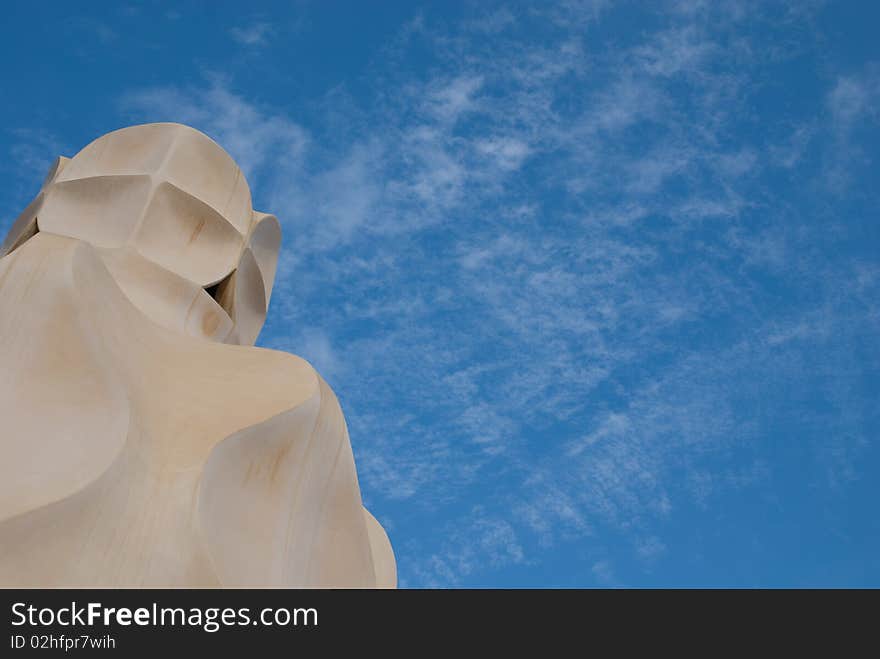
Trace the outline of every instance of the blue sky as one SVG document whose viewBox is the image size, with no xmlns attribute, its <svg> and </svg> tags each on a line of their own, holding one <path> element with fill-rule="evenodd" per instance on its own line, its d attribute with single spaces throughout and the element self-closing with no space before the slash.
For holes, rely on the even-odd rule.
<svg viewBox="0 0 880 659">
<path fill-rule="evenodd" d="M 335 389 L 346 412 L 365 501 L 393 539 L 402 586 L 880 586 L 880 413 L 880 180 L 876 158 L 880 144 L 880 5 L 864 2 L 590 2 L 559 3 L 246 3 L 116 3 L 6 3 L 0 37 L 0 169 L 0 229 L 2 233 L 34 194 L 55 155 L 72 155 L 97 135 L 131 123 L 179 120 L 214 136 L 247 171 L 257 209 L 278 215 L 285 243 L 269 317 L 258 344 L 299 354 L 312 362 Z"/>
</svg>

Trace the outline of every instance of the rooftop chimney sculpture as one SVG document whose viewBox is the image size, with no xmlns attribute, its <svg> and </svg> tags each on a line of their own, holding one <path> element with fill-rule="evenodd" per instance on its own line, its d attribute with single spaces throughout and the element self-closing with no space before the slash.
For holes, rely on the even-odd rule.
<svg viewBox="0 0 880 659">
<path fill-rule="evenodd" d="M 230 156 L 206 135 L 184 125 L 163 123 L 124 128 L 98 138 L 71 159 L 58 158 L 35 199 L 16 220 L 0 252 L 0 587 L 395 587 L 396 565 L 387 535 L 363 504 L 344 417 L 333 391 L 304 359 L 253 346 L 267 314 L 281 239 L 277 218 L 253 210 L 246 178 Z"/>
</svg>

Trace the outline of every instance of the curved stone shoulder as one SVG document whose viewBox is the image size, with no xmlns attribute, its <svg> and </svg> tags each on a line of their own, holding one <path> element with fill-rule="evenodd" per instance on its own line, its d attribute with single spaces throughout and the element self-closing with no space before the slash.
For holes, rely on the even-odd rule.
<svg viewBox="0 0 880 659">
<path fill-rule="evenodd" d="M 207 552 L 220 582 L 225 586 L 340 587 L 374 587 L 376 583 L 369 533 L 363 511 L 355 467 L 345 422 L 336 397 L 319 375 L 315 394 L 305 402 L 263 422 L 234 433 L 214 448 L 203 471 L 198 498 L 198 517 Z"/>
<path fill-rule="evenodd" d="M 0 521 L 67 497 L 89 485 L 111 466 L 124 446 L 129 429 L 130 407 L 121 381 L 103 349 L 90 318 L 82 310 L 75 278 L 80 244 L 66 239 L 37 235 L 0 262 L 0 356 L 4 371 L 0 384 L 0 417 L 4 426 L 0 441 Z"/>
</svg>

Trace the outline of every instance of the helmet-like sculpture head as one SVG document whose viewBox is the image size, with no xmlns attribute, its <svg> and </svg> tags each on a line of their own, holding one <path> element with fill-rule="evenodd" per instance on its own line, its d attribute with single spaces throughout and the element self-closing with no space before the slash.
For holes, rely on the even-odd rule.
<svg viewBox="0 0 880 659">
<path fill-rule="evenodd" d="M 241 169 L 219 145 L 197 130 L 179 124 L 164 123 L 135 126 L 114 131 L 95 140 L 70 159 L 58 158 L 38 195 L 15 222 L 0 251 L 1 256 L 14 250 L 39 231 L 76 238 L 93 245 L 126 295 L 143 313 L 160 325 L 195 336 L 228 343 L 253 344 L 265 320 L 280 246 L 280 229 L 276 217 L 252 210 L 250 190 Z"/>
</svg>

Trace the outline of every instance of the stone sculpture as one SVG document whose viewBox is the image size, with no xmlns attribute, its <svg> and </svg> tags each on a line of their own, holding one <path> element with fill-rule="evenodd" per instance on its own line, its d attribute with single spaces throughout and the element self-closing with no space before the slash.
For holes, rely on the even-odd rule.
<svg viewBox="0 0 880 659">
<path fill-rule="evenodd" d="M 184 125 L 163 123 L 124 128 L 98 138 L 71 159 L 58 158 L 35 199 L 14 223 L 0 253 L 0 585 L 33 587 L 395 587 L 397 568 L 386 532 L 363 505 L 343 414 L 331 389 L 306 361 L 285 353 L 252 347 L 266 317 L 280 245 L 280 227 L 275 217 L 252 210 L 249 184 L 231 157 L 206 135 Z"/>
</svg>

